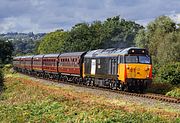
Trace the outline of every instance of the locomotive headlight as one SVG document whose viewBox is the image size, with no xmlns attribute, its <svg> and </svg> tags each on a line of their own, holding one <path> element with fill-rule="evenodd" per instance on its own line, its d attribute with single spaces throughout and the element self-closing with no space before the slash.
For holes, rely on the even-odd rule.
<svg viewBox="0 0 180 123">
<path fill-rule="evenodd" d="M 147 71 L 151 68 L 147 67 L 146 66 L 145 71 Z"/>
<path fill-rule="evenodd" d="M 132 53 L 134 53 L 134 50 L 132 50 Z"/>
</svg>

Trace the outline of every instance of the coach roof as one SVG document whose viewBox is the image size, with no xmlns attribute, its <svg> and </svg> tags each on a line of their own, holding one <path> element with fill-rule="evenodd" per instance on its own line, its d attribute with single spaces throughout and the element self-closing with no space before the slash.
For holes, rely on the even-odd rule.
<svg viewBox="0 0 180 123">
<path fill-rule="evenodd" d="M 59 56 L 62 57 L 75 57 L 83 55 L 83 54 L 87 52 L 73 52 L 71 53 L 64 53 Z"/>
<path fill-rule="evenodd" d="M 32 56 L 24 56 L 21 58 L 33 58 L 34 55 L 30 55 Z"/>
<path fill-rule="evenodd" d="M 34 59 L 35 58 L 43 58 L 45 56 L 43 55 L 36 55 L 32 58 Z"/>
<path fill-rule="evenodd" d="M 48 54 L 44 55 L 44 58 L 51 57 L 51 58 L 56 57 L 56 58 L 61 54 Z"/>
<path fill-rule="evenodd" d="M 13 57 L 13 59 L 19 59 L 23 56 L 16 56 L 18 57 Z"/>
</svg>

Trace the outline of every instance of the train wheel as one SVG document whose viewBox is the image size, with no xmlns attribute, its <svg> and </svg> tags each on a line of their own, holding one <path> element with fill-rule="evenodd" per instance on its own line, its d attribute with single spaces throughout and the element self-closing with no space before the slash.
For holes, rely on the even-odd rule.
<svg viewBox="0 0 180 123">
<path fill-rule="evenodd" d="M 114 90 L 117 89 L 116 83 L 114 82 L 110 82 L 110 84 L 109 85 L 110 89 Z"/>
<path fill-rule="evenodd" d="M 121 91 L 124 91 L 125 88 L 123 84 L 120 83 L 119 87 Z"/>
</svg>

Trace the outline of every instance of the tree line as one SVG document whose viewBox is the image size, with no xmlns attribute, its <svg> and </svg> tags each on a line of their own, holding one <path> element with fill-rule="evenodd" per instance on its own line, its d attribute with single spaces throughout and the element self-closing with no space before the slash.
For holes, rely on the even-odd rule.
<svg viewBox="0 0 180 123">
<path fill-rule="evenodd" d="M 51 53 L 68 52 L 81 51 L 85 51 L 102 48 L 113 48 L 111 47 L 122 48 L 131 46 L 135 46 L 133 41 L 135 37 L 139 30 L 143 28 L 144 27 L 132 21 L 128 21 L 119 17 L 120 16 L 116 16 L 116 17 L 109 18 L 102 22 L 103 21 L 94 21 L 94 22 L 90 24 L 86 23 L 81 23 L 74 25 L 70 31 L 68 31 L 58 30 L 54 32 L 52 32 L 46 35 L 41 41 L 37 47 L 37 52 L 38 54 Z"/>
</svg>

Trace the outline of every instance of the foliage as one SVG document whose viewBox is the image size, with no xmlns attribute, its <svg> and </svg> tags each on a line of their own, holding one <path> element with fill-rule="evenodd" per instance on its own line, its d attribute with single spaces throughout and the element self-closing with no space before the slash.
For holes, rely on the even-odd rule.
<svg viewBox="0 0 180 123">
<path fill-rule="evenodd" d="M 112 105 L 109 103 L 103 103 L 106 101 L 99 103 L 98 100 L 100 98 L 96 98 L 95 95 L 92 97 L 84 93 L 71 92 L 70 90 L 66 90 L 61 88 L 46 85 L 38 84 L 38 82 L 33 82 L 27 79 L 18 79 L 14 77 L 12 78 L 7 78 L 5 83 L 7 88 L 0 96 L 0 103 L 1 101 L 0 110 L 0 118 L 1 122 L 153 122 L 167 122 L 171 121 L 174 122 L 178 122 L 178 118 L 166 119 L 162 118 L 158 115 L 144 110 L 142 107 L 142 112 L 138 110 L 139 111 L 127 111 L 129 110 L 128 106 L 127 109 L 120 106 Z M 127 101 L 124 105 L 127 106 Z M 87 99 L 83 99 L 84 96 Z M 93 103 L 93 99 L 95 102 Z"/>
<path fill-rule="evenodd" d="M 158 64 L 162 65 L 170 62 L 174 62 L 180 60 L 180 54 L 179 50 L 180 44 L 180 39 L 179 32 L 175 25 L 177 25 L 168 17 L 164 16 L 160 16 L 154 21 L 148 24 L 147 29 L 144 29 L 140 31 L 139 32 L 135 39 L 136 46 L 143 47 L 149 49 L 151 56 L 152 54 L 153 62 L 154 64 Z"/>
<path fill-rule="evenodd" d="M 0 67 L 0 86 L 3 86 L 4 76 L 3 72 L 2 71 Z"/>
<path fill-rule="evenodd" d="M 2 69 L 4 74 L 9 74 L 14 73 L 12 71 L 13 65 L 11 64 L 8 64 L 4 65 L 3 69 Z"/>
<path fill-rule="evenodd" d="M 39 45 L 37 49 L 38 51 L 38 53 L 42 54 L 53 53 L 57 53 L 65 51 L 64 50 L 65 45 L 64 47 L 65 38 L 67 37 L 67 32 L 65 32 L 62 30 L 58 30 L 55 32 L 53 32 L 46 35 L 42 40 Z"/>
<path fill-rule="evenodd" d="M 135 45 L 133 41 L 139 29 L 142 29 L 143 27 L 136 23 L 131 21 L 127 21 L 123 19 L 122 19 L 118 16 L 110 18 L 109 18 L 103 22 L 99 21 L 94 21 L 94 22 L 90 24 L 86 23 L 81 23 L 74 25 L 70 31 L 63 31 L 63 30 L 52 32 L 46 35 L 42 40 L 39 45 L 38 49 L 38 53 L 56 53 L 60 52 L 81 51 L 86 51 L 94 49 L 103 48 L 111 48 L 113 47 L 118 48 L 122 48 L 131 46 Z"/>
<path fill-rule="evenodd" d="M 160 65 L 160 66 L 171 62 L 175 62 L 180 60 L 180 38 L 178 28 L 176 28 L 176 25 L 169 17 L 165 16 L 160 16 L 152 22 L 148 24 L 147 29 L 140 30 L 138 34 L 135 39 L 136 46 L 143 47 L 149 49 L 151 55 L 153 59 L 153 62 L 156 66 L 156 64 Z"/>
<path fill-rule="evenodd" d="M 32 54 L 34 53 L 35 45 L 36 47 L 36 42 L 42 38 L 45 34 L 46 33 L 41 33 L 35 34 L 32 32 L 28 33 L 24 33 L 10 32 L 12 33 L 0 34 L 0 38 L 4 39 L 5 40 L 11 41 L 13 45 L 14 49 L 13 55 L 15 56 L 17 55 Z"/>
<path fill-rule="evenodd" d="M 5 41 L 7 40 L 0 39 L 0 65 L 2 63 L 3 64 L 7 63 L 11 61 L 11 58 L 13 50 L 13 46 L 11 42 L 9 41 Z"/>
<path fill-rule="evenodd" d="M 144 29 L 140 30 L 136 36 L 135 40 L 136 46 L 146 48 L 149 50 L 151 57 L 152 55 L 152 60 L 154 68 L 155 76 L 155 80 L 161 82 L 168 82 L 175 85 L 179 84 L 180 80 L 179 79 L 179 66 L 177 62 L 180 62 L 180 32 L 179 28 L 176 23 L 172 21 L 169 17 L 165 16 L 161 16 L 156 19 L 150 23 L 148 25 L 146 29 Z"/>
<path fill-rule="evenodd" d="M 168 96 L 170 96 L 180 98 L 180 88 L 176 88 L 172 90 L 165 94 Z"/>
<path fill-rule="evenodd" d="M 28 39 L 24 40 L 20 39 L 15 39 L 17 40 L 13 41 L 13 43 L 15 50 L 14 55 L 21 55 L 33 53 L 33 52 L 35 45 L 36 42 L 32 39 Z"/>
<path fill-rule="evenodd" d="M 180 62 L 176 62 L 178 63 L 171 63 L 170 65 L 170 63 L 166 65 L 164 65 L 159 69 L 156 77 L 156 81 L 160 81 L 168 83 L 171 83 L 172 85 L 176 85 L 180 84 Z"/>
</svg>

